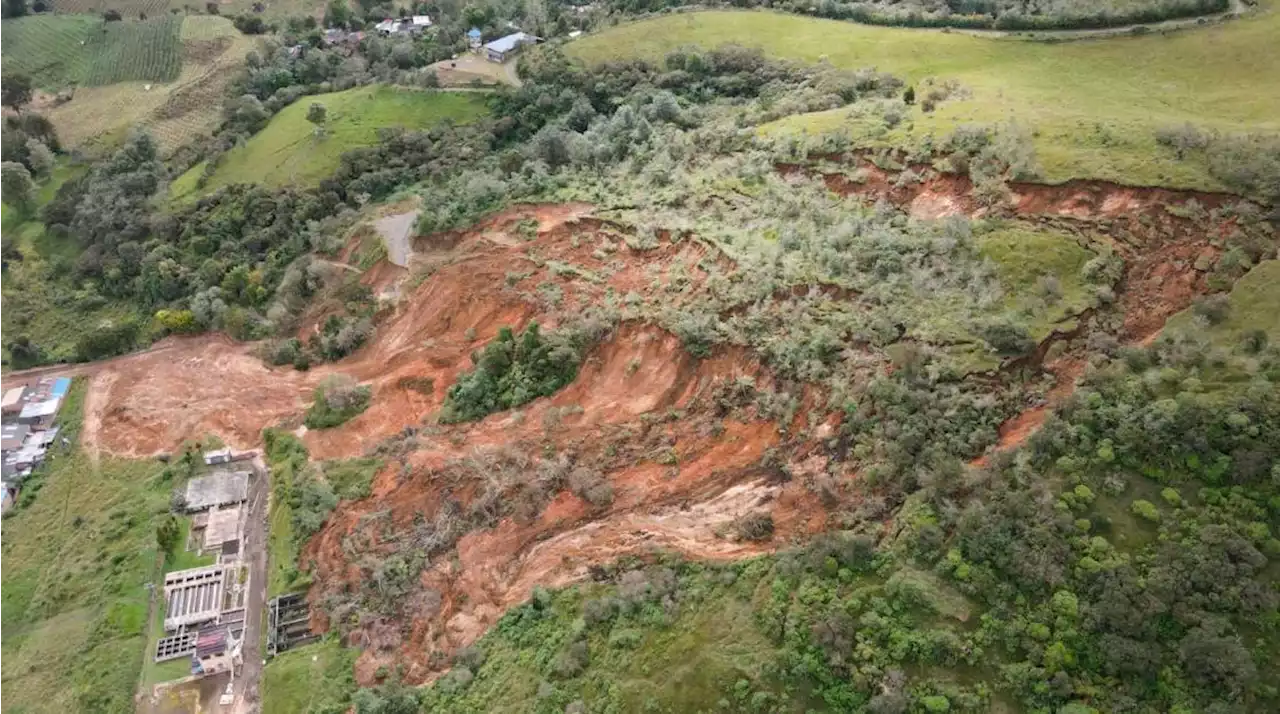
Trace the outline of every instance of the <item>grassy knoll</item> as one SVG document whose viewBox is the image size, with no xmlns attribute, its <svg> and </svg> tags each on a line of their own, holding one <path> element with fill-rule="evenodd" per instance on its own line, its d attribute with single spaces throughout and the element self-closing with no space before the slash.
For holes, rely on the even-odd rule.
<svg viewBox="0 0 1280 714">
<path fill-rule="evenodd" d="M 1080 177 L 1099 178 L 1127 183 L 1222 189 L 1200 161 L 1180 162 L 1153 141 L 1156 128 L 1187 122 L 1226 131 L 1280 131 L 1280 54 L 1273 50 L 1280 22 L 1272 0 L 1259 14 L 1227 24 L 1168 35 L 1137 36 L 1085 42 L 1050 44 L 931 31 L 874 27 L 774 13 L 720 11 L 669 15 L 611 28 L 568 45 L 568 53 L 589 62 L 636 56 L 657 60 L 672 49 L 689 45 L 709 47 L 732 43 L 761 48 L 770 55 L 812 62 L 824 58 L 840 68 L 877 67 L 919 86 L 927 78 L 958 81 L 972 93 L 968 98 L 943 102 L 935 112 L 925 115 L 916 106 L 898 132 L 880 136 L 878 141 L 895 142 L 930 134 L 943 135 L 960 123 L 1020 122 L 1036 132 L 1035 143 L 1046 180 L 1059 181 Z M 819 132 L 840 127 L 847 112 L 837 110 L 783 120 L 774 129 Z"/>
<path fill-rule="evenodd" d="M 147 626 L 148 584 L 158 575 L 154 525 L 168 510 L 171 485 L 159 479 L 160 463 L 103 457 L 96 462 L 78 445 L 68 453 L 56 454 L 45 466 L 39 495 L 6 518 L 3 546 L 3 639 L 5 710 L 17 712 L 132 712 Z M 64 408 L 64 422 L 69 434 L 78 432 L 85 385 L 77 381 Z"/>
<path fill-rule="evenodd" d="M 271 660 L 263 670 L 262 691 L 263 711 L 284 714 L 300 714 L 319 711 L 344 711 L 355 688 L 353 666 L 358 651 L 342 647 L 338 639 L 328 639 L 283 653 Z"/>
<path fill-rule="evenodd" d="M 20 71 L 30 74 L 38 85 L 49 90 L 71 85 L 101 86 L 125 81 L 170 82 L 178 78 L 182 65 L 182 46 L 180 40 L 181 17 L 165 14 L 148 20 L 130 20 L 106 23 L 99 17 L 75 15 L 37 15 L 4 22 L 3 60 L 7 71 Z"/>
<path fill-rule="evenodd" d="M 1082 269 L 1095 254 L 1079 245 L 1071 235 L 1041 229 L 1033 230 L 1023 227 L 1004 227 L 978 237 L 979 251 L 995 263 L 1001 284 L 1005 291 L 1003 307 L 1010 316 L 1025 327 L 1033 340 L 1040 341 L 1095 303 L 1093 287 L 1083 278 Z"/>
<path fill-rule="evenodd" d="M 205 168 L 205 163 L 198 164 L 173 182 L 170 193 L 176 198 L 193 197 L 221 186 L 237 183 L 255 183 L 270 186 L 314 184 L 337 169 L 342 152 L 376 143 L 378 129 L 390 127 L 422 128 L 446 121 L 465 122 L 485 113 L 485 102 L 483 94 L 467 93 L 429 92 L 381 86 L 369 86 L 333 93 L 302 98 L 276 115 L 266 127 L 243 145 L 227 153 L 202 190 L 197 182 Z M 328 111 L 324 134 L 318 137 L 306 116 L 312 103 L 322 103 Z"/>
<path fill-rule="evenodd" d="M 1247 333 L 1259 330 L 1266 332 L 1270 344 L 1280 343 L 1280 288 L 1280 260 L 1269 260 L 1261 263 L 1237 281 L 1229 295 L 1228 302 L 1229 306 L 1221 322 L 1213 324 L 1198 319 L 1194 308 L 1188 309 L 1171 318 L 1168 324 L 1170 331 L 1187 330 L 1206 335 L 1217 345 L 1236 346 Z"/>
</svg>

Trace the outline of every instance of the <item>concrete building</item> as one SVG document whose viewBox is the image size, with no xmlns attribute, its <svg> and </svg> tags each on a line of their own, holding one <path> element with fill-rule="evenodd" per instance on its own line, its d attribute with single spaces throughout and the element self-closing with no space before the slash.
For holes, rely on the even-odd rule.
<svg viewBox="0 0 1280 714">
<path fill-rule="evenodd" d="M 227 463 L 232 460 L 232 452 L 230 448 L 224 448 L 224 449 L 208 451 L 203 454 L 204 461 L 206 465 L 214 465 Z"/>
<path fill-rule="evenodd" d="M 178 630 L 185 627 L 215 620 L 222 611 L 225 568 L 221 564 L 204 567 L 166 573 L 164 588 L 166 607 L 164 626 L 166 631 Z"/>
<path fill-rule="evenodd" d="M 539 41 L 539 38 L 524 32 L 516 32 L 483 45 L 484 52 L 487 59 L 492 62 L 503 63 L 518 53 L 525 44 L 533 44 Z"/>
<path fill-rule="evenodd" d="M 244 471 L 230 472 L 223 471 L 196 478 L 188 482 L 185 494 L 186 508 L 188 512 L 196 512 L 215 507 L 219 508 L 244 502 L 247 498 L 250 472 Z"/>
</svg>

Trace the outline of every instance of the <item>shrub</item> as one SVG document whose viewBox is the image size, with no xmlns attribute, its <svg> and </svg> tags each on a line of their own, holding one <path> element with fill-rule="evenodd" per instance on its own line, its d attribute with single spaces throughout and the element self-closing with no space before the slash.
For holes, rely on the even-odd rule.
<svg viewBox="0 0 1280 714">
<path fill-rule="evenodd" d="M 308 428 L 330 428 L 344 423 L 367 409 L 371 396 L 371 387 L 357 384 L 353 379 L 344 375 L 333 375 L 326 378 L 315 391 L 313 404 L 306 414 L 305 423 Z"/>
<path fill-rule="evenodd" d="M 579 497 L 598 507 L 606 506 L 613 502 L 614 493 L 612 485 L 597 471 L 583 467 L 577 467 L 569 475 L 568 480 L 570 490 Z"/>
<path fill-rule="evenodd" d="M 1199 298 L 1194 302 L 1193 307 L 1195 314 L 1203 318 L 1211 325 L 1216 325 L 1221 323 L 1228 317 L 1230 306 L 1228 297 L 1224 294 L 1219 293 Z"/>
<path fill-rule="evenodd" d="M 745 540 L 756 541 L 765 541 L 772 538 L 774 531 L 774 524 L 771 514 L 762 512 L 756 512 L 744 516 L 738 519 L 734 525 L 739 537 Z"/>
<path fill-rule="evenodd" d="M 1133 514 L 1149 522 L 1158 523 L 1161 519 L 1160 513 L 1155 505 L 1149 501 L 1140 499 L 1133 502 L 1130 509 Z"/>
<path fill-rule="evenodd" d="M 1002 355 L 1019 355 L 1024 354 L 1034 348 L 1035 344 L 1025 328 L 1010 322 L 1002 320 L 992 322 L 984 326 L 981 330 L 981 336 L 992 348 Z"/>
<path fill-rule="evenodd" d="M 476 369 L 460 377 L 449 390 L 441 412 L 440 420 L 447 423 L 476 420 L 492 413 L 520 406 L 537 398 L 551 394 L 570 382 L 576 376 L 579 360 L 579 353 L 572 346 L 542 339 L 538 324 L 534 321 L 518 336 L 508 327 L 501 328 L 496 339 L 471 357 Z"/>
</svg>

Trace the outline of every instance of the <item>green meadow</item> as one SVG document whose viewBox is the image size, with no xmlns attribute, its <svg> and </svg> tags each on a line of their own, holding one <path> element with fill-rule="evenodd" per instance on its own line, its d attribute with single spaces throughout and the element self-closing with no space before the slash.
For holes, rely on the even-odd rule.
<svg viewBox="0 0 1280 714">
<path fill-rule="evenodd" d="M 1180 160 L 1153 140 L 1156 129 L 1186 123 L 1224 132 L 1280 133 L 1280 16 L 1273 0 L 1267 0 L 1257 14 L 1216 26 L 1172 33 L 1072 42 L 1049 43 L 939 31 L 876 27 L 769 12 L 717 11 L 672 14 L 614 27 L 567 45 L 569 54 L 589 63 L 632 57 L 660 60 L 668 51 L 689 45 L 711 48 L 730 43 L 759 48 L 770 55 L 807 62 L 827 61 L 844 69 L 871 67 L 897 75 L 921 92 L 928 82 L 959 81 L 966 97 L 948 99 L 927 115 L 916 105 L 899 127 L 849 127 L 869 144 L 903 144 L 930 134 L 942 136 L 961 123 L 1017 123 L 1031 129 L 1045 180 L 1056 182 L 1077 178 L 1105 179 L 1129 184 L 1222 189 L 1201 160 Z M 819 133 L 844 127 L 849 112 L 843 109 L 787 118 L 763 130 Z"/>
</svg>

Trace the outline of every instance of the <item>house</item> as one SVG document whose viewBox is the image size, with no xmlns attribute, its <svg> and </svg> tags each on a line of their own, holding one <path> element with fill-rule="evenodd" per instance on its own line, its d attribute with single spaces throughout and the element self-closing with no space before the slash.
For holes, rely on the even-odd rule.
<svg viewBox="0 0 1280 714">
<path fill-rule="evenodd" d="M 516 32 L 488 43 L 483 46 L 486 58 L 491 62 L 503 63 L 519 52 L 520 48 L 524 45 L 538 42 L 539 38 L 524 32 Z"/>
<path fill-rule="evenodd" d="M 477 28 L 473 27 L 468 31 L 467 36 L 470 49 L 479 49 L 482 44 L 482 32 Z"/>
<path fill-rule="evenodd" d="M 432 24 L 430 17 L 426 15 L 416 15 L 411 17 L 409 25 L 409 31 L 419 33 L 430 27 Z"/>
<path fill-rule="evenodd" d="M 374 29 L 381 35 L 388 36 L 397 32 L 400 24 L 399 21 L 388 18 L 376 24 Z"/>
</svg>

